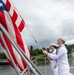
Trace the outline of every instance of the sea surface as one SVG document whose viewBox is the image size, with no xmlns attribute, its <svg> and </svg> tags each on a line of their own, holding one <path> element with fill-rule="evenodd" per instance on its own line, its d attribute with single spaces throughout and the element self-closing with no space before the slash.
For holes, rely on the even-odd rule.
<svg viewBox="0 0 74 75">
<path fill-rule="evenodd" d="M 16 70 L 14 70 L 9 66 L 5 65 L 1 65 L 0 68 L 0 75 L 17 75 L 15 71 Z M 39 65 L 38 67 L 37 65 L 38 69 L 42 72 L 42 75 L 52 75 L 51 72 L 50 65 L 45 65 L 47 66 L 43 65 Z M 69 64 L 70 62 L 70 67 L 71 67 L 70 71 L 73 75 L 74 73 L 74 61 L 70 61 Z M 22 74 L 25 75 L 29 75 L 27 74 Z M 31 75 L 33 75 L 32 73 Z"/>
</svg>

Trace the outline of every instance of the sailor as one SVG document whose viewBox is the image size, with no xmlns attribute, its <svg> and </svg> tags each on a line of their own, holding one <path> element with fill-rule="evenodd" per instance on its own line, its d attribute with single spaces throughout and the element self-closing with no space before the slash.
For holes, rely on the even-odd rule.
<svg viewBox="0 0 74 75">
<path fill-rule="evenodd" d="M 50 60 L 52 75 L 58 75 L 58 71 L 57 60 L 51 60 L 50 59 L 48 56 L 48 60 Z M 49 51 L 50 53 L 56 55 L 56 44 L 52 43 L 51 45 L 50 43 Z"/>
<path fill-rule="evenodd" d="M 44 55 L 45 54 L 53 60 L 57 60 L 58 70 L 58 75 L 69 75 L 69 65 L 68 61 L 67 50 L 64 44 L 65 44 L 65 40 L 61 38 L 60 37 L 57 41 L 57 42 L 59 46 L 59 48 L 57 52 L 57 55 L 52 54 L 47 52 L 48 51 L 43 50 Z"/>
</svg>

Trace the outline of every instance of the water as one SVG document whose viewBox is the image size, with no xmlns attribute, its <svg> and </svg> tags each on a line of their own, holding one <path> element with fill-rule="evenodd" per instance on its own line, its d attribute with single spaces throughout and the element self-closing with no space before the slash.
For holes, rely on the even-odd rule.
<svg viewBox="0 0 74 75">
<path fill-rule="evenodd" d="M 17 75 L 15 71 L 9 66 L 0 66 L 0 75 Z M 43 66 L 39 65 L 41 66 L 37 66 L 40 71 L 41 71 L 43 75 L 45 75 L 45 71 L 46 73 L 46 75 L 51 75 L 51 70 L 49 65 L 45 66 L 47 67 Z M 70 61 L 70 66 L 72 67 L 74 67 L 74 61 Z M 74 68 L 73 68 L 69 71 L 74 74 Z M 46 70 L 45 69 L 46 67 Z M 33 74 L 32 73 L 32 75 L 33 75 Z"/>
<path fill-rule="evenodd" d="M 9 66 L 0 66 L 0 75 L 16 75 L 16 72 Z"/>
</svg>

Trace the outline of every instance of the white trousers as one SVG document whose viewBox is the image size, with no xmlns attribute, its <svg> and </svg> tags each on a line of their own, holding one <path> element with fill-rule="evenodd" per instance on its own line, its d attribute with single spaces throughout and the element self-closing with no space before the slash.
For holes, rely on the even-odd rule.
<svg viewBox="0 0 74 75">
<path fill-rule="evenodd" d="M 54 68 L 55 67 L 51 67 L 52 75 L 58 75 L 58 67 Z"/>
<path fill-rule="evenodd" d="M 62 67 L 58 68 L 58 75 L 69 75 L 69 69 L 70 71 L 69 67 L 63 67 L 61 68 Z"/>
</svg>

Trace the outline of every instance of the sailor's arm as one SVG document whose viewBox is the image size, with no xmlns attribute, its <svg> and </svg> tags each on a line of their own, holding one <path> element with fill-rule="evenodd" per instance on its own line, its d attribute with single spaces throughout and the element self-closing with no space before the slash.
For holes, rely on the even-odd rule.
<svg viewBox="0 0 74 75">
<path fill-rule="evenodd" d="M 65 52 L 64 49 L 61 49 L 59 50 L 57 56 L 56 54 L 52 54 L 48 53 L 47 56 L 54 60 L 59 58 L 64 55 Z"/>
<path fill-rule="evenodd" d="M 48 53 L 47 51 L 43 51 L 44 55 L 45 54 L 53 60 L 60 58 L 62 55 L 63 57 L 64 51 L 63 49 L 60 49 L 57 55 L 55 54 Z"/>
</svg>

